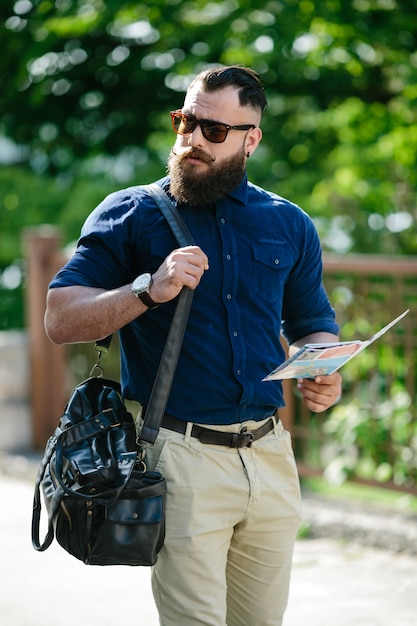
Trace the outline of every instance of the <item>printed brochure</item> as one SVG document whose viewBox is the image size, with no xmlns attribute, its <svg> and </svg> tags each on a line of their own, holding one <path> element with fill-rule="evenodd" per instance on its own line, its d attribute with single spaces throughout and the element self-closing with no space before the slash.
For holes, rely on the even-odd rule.
<svg viewBox="0 0 417 626">
<path fill-rule="evenodd" d="M 306 344 L 297 352 L 265 377 L 263 381 L 279 380 L 293 378 L 314 378 L 321 375 L 328 375 L 336 371 L 385 333 L 409 312 L 408 309 L 376 333 L 369 339 L 365 341 L 353 341 L 329 343 Z"/>
</svg>

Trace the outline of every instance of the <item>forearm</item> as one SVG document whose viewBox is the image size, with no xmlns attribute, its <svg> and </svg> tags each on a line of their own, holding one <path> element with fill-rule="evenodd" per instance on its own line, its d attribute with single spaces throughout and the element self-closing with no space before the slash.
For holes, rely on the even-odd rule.
<svg viewBox="0 0 417 626">
<path fill-rule="evenodd" d="M 48 293 L 45 317 L 45 329 L 50 339 L 56 344 L 91 342 L 111 334 L 148 310 L 142 302 L 132 294 L 130 284 L 117 289 L 108 291 L 101 289 L 79 286 L 74 286 L 51 289 Z"/>
<path fill-rule="evenodd" d="M 312 333 L 301 338 L 296 341 L 289 346 L 289 356 L 291 356 L 297 351 L 301 348 L 307 343 L 330 343 L 339 341 L 339 337 L 331 333 L 325 332 L 315 332 L 317 333 Z"/>
<path fill-rule="evenodd" d="M 47 307 L 45 317 L 45 329 L 50 339 L 57 344 L 89 342 L 108 336 L 132 321 L 149 309 L 132 293 L 130 284 L 112 290 L 106 290 L 81 286 L 73 286 L 50 289 L 47 298 Z M 207 257 L 198 246 L 188 246 L 172 251 L 152 277 L 153 281 L 148 293 L 154 302 L 162 304 L 177 297 L 182 288 L 196 289 L 204 272 L 209 269 Z"/>
</svg>

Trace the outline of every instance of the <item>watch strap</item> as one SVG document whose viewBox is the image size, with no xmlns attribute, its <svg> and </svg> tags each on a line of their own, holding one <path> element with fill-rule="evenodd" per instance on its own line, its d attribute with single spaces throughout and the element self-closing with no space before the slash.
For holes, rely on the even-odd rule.
<svg viewBox="0 0 417 626">
<path fill-rule="evenodd" d="M 154 301 L 151 297 L 147 291 L 137 294 L 137 297 L 150 309 L 154 309 L 156 308 L 160 305 Z"/>
</svg>

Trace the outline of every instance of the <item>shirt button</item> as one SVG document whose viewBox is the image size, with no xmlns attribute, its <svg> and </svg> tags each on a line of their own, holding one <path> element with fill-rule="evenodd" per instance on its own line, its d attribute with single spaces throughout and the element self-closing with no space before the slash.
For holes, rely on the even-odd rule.
<svg viewBox="0 0 417 626">
<path fill-rule="evenodd" d="M 239 368 L 236 372 L 236 373 L 239 377 L 242 373 L 240 369 Z"/>
<path fill-rule="evenodd" d="M 233 336 L 235 337 L 239 336 L 238 335 L 237 331 L 233 331 Z"/>
<path fill-rule="evenodd" d="M 220 219 L 221 224 L 225 224 L 226 220 L 223 218 Z"/>
<path fill-rule="evenodd" d="M 231 300 L 232 297 L 231 294 L 227 294 L 226 297 L 228 300 Z"/>
<path fill-rule="evenodd" d="M 226 259 L 229 260 L 231 260 L 231 255 L 227 254 L 229 255 L 226 255 Z"/>
<path fill-rule="evenodd" d="M 274 262 L 277 266 L 280 262 L 279 259 L 275 259 Z"/>
</svg>

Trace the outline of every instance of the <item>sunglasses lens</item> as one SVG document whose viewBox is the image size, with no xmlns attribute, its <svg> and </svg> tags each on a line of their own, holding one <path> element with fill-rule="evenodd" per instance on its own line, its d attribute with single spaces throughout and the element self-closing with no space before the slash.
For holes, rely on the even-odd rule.
<svg viewBox="0 0 417 626">
<path fill-rule="evenodd" d="M 196 120 L 190 119 L 179 112 L 171 114 L 173 127 L 177 134 L 184 135 L 189 134 L 193 132 L 197 125 Z"/>
<path fill-rule="evenodd" d="M 200 123 L 203 136 L 209 141 L 215 143 L 220 143 L 224 142 L 228 134 L 228 130 L 226 126 L 222 124 L 218 123 Z"/>
<path fill-rule="evenodd" d="M 215 143 L 221 143 L 225 141 L 228 133 L 228 127 L 225 125 L 217 122 L 213 122 L 202 120 L 197 120 L 191 116 L 176 111 L 171 113 L 172 125 L 175 132 L 180 135 L 187 135 L 192 133 L 199 124 L 203 135 L 208 141 Z"/>
</svg>

